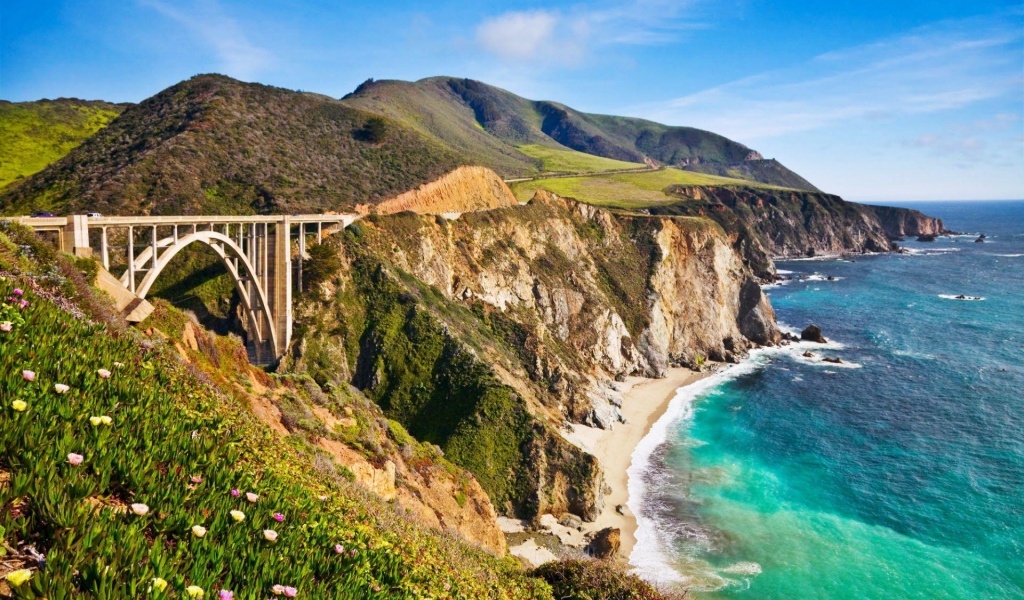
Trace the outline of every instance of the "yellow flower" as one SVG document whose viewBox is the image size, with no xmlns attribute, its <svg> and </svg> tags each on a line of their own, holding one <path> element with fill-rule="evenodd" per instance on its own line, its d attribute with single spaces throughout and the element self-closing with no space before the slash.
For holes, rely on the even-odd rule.
<svg viewBox="0 0 1024 600">
<path fill-rule="evenodd" d="M 236 522 L 240 522 L 244 521 L 246 517 L 243 511 L 235 510 L 230 511 L 230 515 Z"/>
<path fill-rule="evenodd" d="M 93 426 L 99 426 L 101 423 L 101 417 L 97 416 L 93 416 L 89 418 L 90 422 Z"/>
<path fill-rule="evenodd" d="M 21 400 L 14 400 L 11 404 L 11 406 L 15 411 L 22 412 L 26 410 L 28 405 L 25 401 Z"/>
<path fill-rule="evenodd" d="M 206 535 L 207 529 L 200 525 L 196 525 L 191 528 L 191 530 L 194 536 L 201 538 Z"/>
<path fill-rule="evenodd" d="M 152 579 L 151 585 L 151 589 L 162 592 L 168 587 L 168 582 L 162 578 L 158 577 Z"/>
<path fill-rule="evenodd" d="M 28 569 L 21 569 L 9 573 L 4 577 L 12 587 L 17 587 L 28 581 L 32 576 L 32 571 Z"/>
<path fill-rule="evenodd" d="M 202 598 L 204 595 L 204 590 L 200 587 L 195 585 L 191 585 L 186 588 L 186 592 L 189 597 L 196 598 Z"/>
<path fill-rule="evenodd" d="M 99 417 L 101 422 L 105 425 L 111 425 L 112 421 L 112 417 L 105 415 Z"/>
</svg>

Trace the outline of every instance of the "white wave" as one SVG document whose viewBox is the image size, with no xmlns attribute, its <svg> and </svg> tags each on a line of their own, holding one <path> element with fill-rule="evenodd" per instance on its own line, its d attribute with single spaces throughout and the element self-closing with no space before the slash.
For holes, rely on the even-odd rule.
<svg viewBox="0 0 1024 600">
<path fill-rule="evenodd" d="M 782 275 L 791 275 L 795 273 L 794 271 L 785 270 L 779 269 L 776 270 L 777 274 Z"/>
<path fill-rule="evenodd" d="M 899 350 L 892 350 L 893 355 L 902 356 L 910 358 L 915 358 L 927 360 L 935 360 L 936 356 L 932 354 L 923 353 L 911 351 Z"/>
<path fill-rule="evenodd" d="M 751 352 L 749 357 L 738 364 L 729 366 L 710 376 L 677 390 L 666 411 L 654 424 L 632 453 L 630 466 L 628 470 L 628 497 L 627 504 L 637 520 L 636 542 L 629 558 L 634 573 L 648 580 L 663 583 L 686 583 L 690 580 L 675 569 L 670 558 L 672 554 L 670 533 L 643 512 L 648 490 L 645 484 L 644 474 L 650 470 L 652 456 L 658 448 L 667 441 L 670 428 L 680 421 L 689 420 L 693 417 L 695 400 L 727 381 L 758 370 L 767 363 L 767 349 L 759 349 Z"/>
<path fill-rule="evenodd" d="M 1024 257 L 1024 254 L 1019 253 L 1017 254 L 1007 254 L 991 253 L 987 253 L 991 256 L 1001 257 L 1014 258 Z"/>
<path fill-rule="evenodd" d="M 802 341 L 783 346 L 754 349 L 741 363 L 726 366 L 714 374 L 677 390 L 665 412 L 655 423 L 633 451 L 628 471 L 628 494 L 627 505 L 635 516 L 637 524 L 635 545 L 628 558 L 633 573 L 649 581 L 662 584 L 695 584 L 694 578 L 683 574 L 676 568 L 671 558 L 675 551 L 672 546 L 672 530 L 679 527 L 657 522 L 645 513 L 652 462 L 652 456 L 668 439 L 670 430 L 682 421 L 692 420 L 695 413 L 695 402 L 724 383 L 764 368 L 772 356 L 789 355 L 804 363 L 802 353 L 805 349 L 818 348 L 840 349 L 846 346 L 833 340 L 825 344 Z M 722 569 L 714 569 L 710 564 L 701 569 L 701 589 L 709 591 L 740 582 L 720 575 L 715 572 L 751 576 L 759 575 L 762 569 L 757 563 L 741 562 Z M 854 363 L 835 364 L 822 363 L 834 367 L 858 368 L 862 365 Z M 779 329 L 792 331 L 792 328 L 780 322 Z M 748 579 L 741 582 L 750 585 Z"/>
<path fill-rule="evenodd" d="M 902 250 L 907 254 L 919 256 L 924 256 L 941 255 L 949 253 L 961 251 L 961 248 L 944 247 L 936 248 L 913 248 L 903 247 Z"/>
<path fill-rule="evenodd" d="M 760 564 L 753 562 L 739 562 L 724 568 L 720 569 L 720 572 L 725 573 L 741 575 L 759 575 L 762 571 Z"/>
<path fill-rule="evenodd" d="M 831 276 L 831 280 L 828 276 L 816 273 L 815 274 L 804 276 L 799 277 L 798 280 L 807 281 L 838 281 L 844 279 L 843 277 Z"/>
<path fill-rule="evenodd" d="M 959 297 L 962 295 L 940 294 L 938 296 L 945 299 L 963 301 L 983 301 L 987 298 L 974 296 L 969 296 L 963 295 L 963 297 Z"/>
<path fill-rule="evenodd" d="M 802 348 L 788 352 L 793 359 L 802 364 L 817 367 L 840 368 L 846 368 L 853 369 L 862 368 L 862 364 L 851 362 L 834 363 L 824 360 L 825 355 L 816 355 L 812 357 L 807 357 L 803 356 Z"/>
</svg>

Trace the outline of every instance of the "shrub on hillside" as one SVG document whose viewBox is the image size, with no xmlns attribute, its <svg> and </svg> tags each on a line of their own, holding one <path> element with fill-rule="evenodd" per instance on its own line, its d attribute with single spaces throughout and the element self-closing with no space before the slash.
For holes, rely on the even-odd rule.
<svg viewBox="0 0 1024 600">
<path fill-rule="evenodd" d="M 664 595 L 635 575 L 625 573 L 606 562 L 591 560 L 566 560 L 546 563 L 534 571 L 534 575 L 546 580 L 552 587 L 554 597 L 563 600 L 672 600 L 669 596 Z"/>
</svg>

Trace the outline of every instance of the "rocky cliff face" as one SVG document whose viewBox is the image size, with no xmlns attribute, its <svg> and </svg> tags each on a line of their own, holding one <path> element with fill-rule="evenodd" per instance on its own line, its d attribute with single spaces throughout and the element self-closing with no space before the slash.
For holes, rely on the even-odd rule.
<svg viewBox="0 0 1024 600">
<path fill-rule="evenodd" d="M 893 239 L 911 236 L 926 235 L 941 235 L 947 231 L 941 219 L 929 217 L 917 210 L 893 207 L 861 205 L 866 209 L 874 213 L 887 235 Z"/>
<path fill-rule="evenodd" d="M 896 248 L 893 240 L 909 235 L 944 232 L 942 222 L 914 210 L 864 205 L 844 201 L 839 197 L 825 193 L 744 188 L 718 188 L 677 186 L 668 191 L 682 200 L 679 204 L 650 209 L 655 214 L 679 214 L 705 216 L 719 223 L 731 237 L 735 247 L 760 277 L 769 277 L 774 274 L 773 258 L 791 258 L 808 256 L 890 251 Z"/>
<path fill-rule="evenodd" d="M 405 211 L 411 211 L 424 214 L 458 213 L 486 209 L 513 206 L 518 203 L 510 189 L 496 173 L 488 168 L 476 166 L 468 166 L 459 168 L 434 181 L 422 185 L 418 188 L 384 201 L 375 206 L 361 205 L 357 207 L 363 213 L 389 214 Z"/>
<path fill-rule="evenodd" d="M 464 214 L 455 220 L 406 213 L 367 217 L 334 242 L 346 266 L 298 310 L 302 341 L 287 366 L 324 382 L 353 383 L 419 438 L 438 444 L 450 460 L 474 473 L 501 511 L 528 516 L 545 512 L 572 512 L 590 520 L 600 511 L 603 487 L 600 470 L 593 458 L 562 440 L 556 429 L 566 420 L 609 428 L 619 418 L 614 380 L 632 373 L 659 377 L 668 365 L 698 366 L 704 359 L 733 360 L 754 344 L 772 343 L 778 339 L 773 313 L 757 282 L 722 228 L 708 219 L 619 214 L 541 192 L 527 205 Z"/>
</svg>

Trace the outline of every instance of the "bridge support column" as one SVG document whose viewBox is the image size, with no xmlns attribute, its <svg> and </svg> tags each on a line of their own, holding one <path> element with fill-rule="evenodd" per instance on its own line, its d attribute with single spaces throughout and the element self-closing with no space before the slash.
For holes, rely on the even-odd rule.
<svg viewBox="0 0 1024 600">
<path fill-rule="evenodd" d="M 290 216 L 283 216 L 275 224 L 273 233 L 268 241 L 269 250 L 267 280 L 268 300 L 271 305 L 270 312 L 274 320 L 278 347 L 274 349 L 276 356 L 283 356 L 290 342 L 292 333 L 292 315 L 291 256 L 290 235 L 291 221 Z"/>
<path fill-rule="evenodd" d="M 62 239 L 62 250 L 73 254 L 80 257 L 92 257 L 92 250 L 89 243 L 88 224 L 88 217 L 84 215 L 74 215 L 67 217 L 67 224 L 64 229 Z"/>
</svg>

